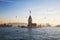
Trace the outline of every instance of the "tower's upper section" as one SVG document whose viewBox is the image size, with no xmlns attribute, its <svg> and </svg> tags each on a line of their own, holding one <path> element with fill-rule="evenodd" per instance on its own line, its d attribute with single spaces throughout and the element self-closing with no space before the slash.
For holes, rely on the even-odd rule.
<svg viewBox="0 0 60 40">
<path fill-rule="evenodd" d="M 29 14 L 30 12 L 28 20 L 31 22 L 32 22 L 31 11 L 30 9 Z"/>
<path fill-rule="evenodd" d="M 29 13 L 29 19 L 32 19 L 31 14 L 31 10 L 29 10 L 30 15 Z"/>
<path fill-rule="evenodd" d="M 30 14 L 29 19 L 32 19 L 31 15 Z"/>
</svg>

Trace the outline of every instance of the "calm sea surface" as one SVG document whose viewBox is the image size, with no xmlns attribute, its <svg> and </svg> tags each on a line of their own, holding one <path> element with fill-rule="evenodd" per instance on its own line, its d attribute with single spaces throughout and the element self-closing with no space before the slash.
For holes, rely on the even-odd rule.
<svg viewBox="0 0 60 40">
<path fill-rule="evenodd" d="M 60 27 L 49 27 L 37 28 L 26 28 L 14 27 L 2 27 L 4 28 L 0 27 L 0 40 L 60 40 Z"/>
</svg>

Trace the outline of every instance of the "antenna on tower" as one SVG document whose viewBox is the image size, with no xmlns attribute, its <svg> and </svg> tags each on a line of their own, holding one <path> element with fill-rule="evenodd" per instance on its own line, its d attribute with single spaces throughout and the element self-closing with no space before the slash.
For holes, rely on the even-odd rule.
<svg viewBox="0 0 60 40">
<path fill-rule="evenodd" d="M 31 17 L 31 10 L 29 10 L 29 14 Z"/>
<path fill-rule="evenodd" d="M 16 18 L 17 20 L 17 15 Z"/>
</svg>

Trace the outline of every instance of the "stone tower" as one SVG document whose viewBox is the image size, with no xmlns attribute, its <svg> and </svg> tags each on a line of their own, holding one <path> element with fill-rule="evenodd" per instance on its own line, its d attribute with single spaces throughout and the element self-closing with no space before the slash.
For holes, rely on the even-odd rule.
<svg viewBox="0 0 60 40">
<path fill-rule="evenodd" d="M 31 11 L 29 11 L 30 14 L 28 20 L 28 27 L 31 27 L 32 26 L 32 22 Z"/>
</svg>

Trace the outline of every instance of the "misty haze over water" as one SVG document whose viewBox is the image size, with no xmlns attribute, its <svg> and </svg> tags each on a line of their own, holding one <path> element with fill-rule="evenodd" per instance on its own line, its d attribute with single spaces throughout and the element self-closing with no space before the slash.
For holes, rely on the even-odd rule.
<svg viewBox="0 0 60 40">
<path fill-rule="evenodd" d="M 49 27 L 37 28 L 26 28 L 14 27 L 1 27 L 0 30 L 0 40 L 60 40 L 60 27 Z"/>
</svg>

